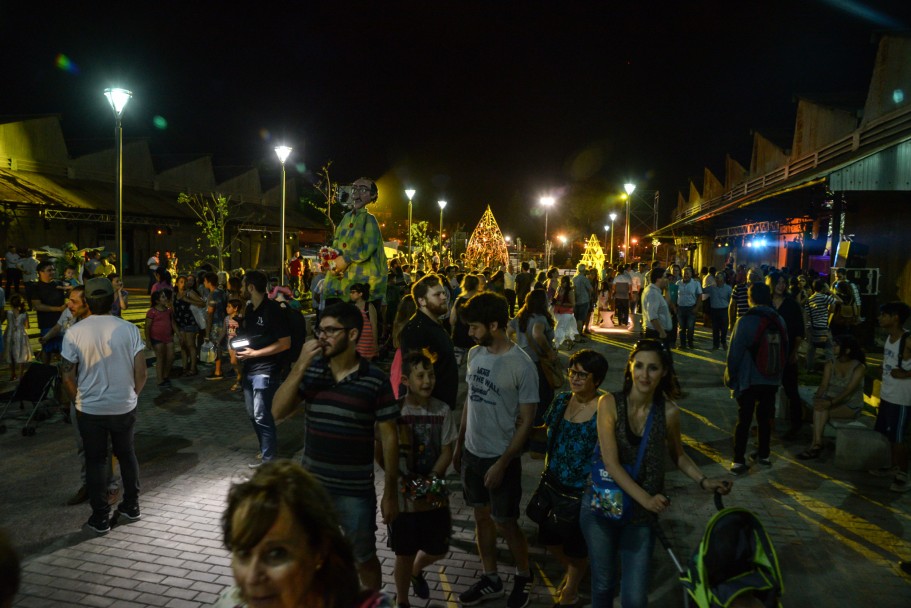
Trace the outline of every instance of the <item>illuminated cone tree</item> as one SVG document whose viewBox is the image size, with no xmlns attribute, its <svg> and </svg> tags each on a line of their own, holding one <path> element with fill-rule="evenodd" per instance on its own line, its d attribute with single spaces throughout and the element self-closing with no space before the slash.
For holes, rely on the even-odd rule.
<svg viewBox="0 0 911 608">
<path fill-rule="evenodd" d="M 605 260 L 605 256 L 599 240 L 593 233 L 587 242 L 580 262 L 585 264 L 587 268 L 597 268 L 599 275 L 602 273 Z"/>
<path fill-rule="evenodd" d="M 499 265 L 508 263 L 508 254 L 506 242 L 488 205 L 481 219 L 470 237 L 464 257 L 466 268 L 477 269 L 487 266 L 495 267 Z"/>
</svg>

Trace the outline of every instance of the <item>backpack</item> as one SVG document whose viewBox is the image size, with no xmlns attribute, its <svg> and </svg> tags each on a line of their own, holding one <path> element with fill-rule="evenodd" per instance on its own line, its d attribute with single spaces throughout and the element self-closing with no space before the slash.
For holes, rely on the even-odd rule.
<svg viewBox="0 0 911 608">
<path fill-rule="evenodd" d="M 849 303 L 845 302 L 839 306 L 838 315 L 838 321 L 835 323 L 842 325 L 856 325 L 859 321 L 859 314 L 856 306 L 853 302 Z"/>
<path fill-rule="evenodd" d="M 761 374 L 768 379 L 780 378 L 787 360 L 788 353 L 787 346 L 787 332 L 777 314 L 761 311 L 751 308 L 746 314 L 759 316 L 760 320 L 749 351 L 754 363 Z"/>
<path fill-rule="evenodd" d="M 736 598 L 750 594 L 767 607 L 778 607 L 784 590 L 782 574 L 773 544 L 762 524 L 752 512 L 738 508 L 726 508 L 715 514 L 708 523 L 698 549 L 692 557 L 687 570 L 680 579 L 693 604 L 700 608 L 720 608 L 729 605 Z"/>
</svg>

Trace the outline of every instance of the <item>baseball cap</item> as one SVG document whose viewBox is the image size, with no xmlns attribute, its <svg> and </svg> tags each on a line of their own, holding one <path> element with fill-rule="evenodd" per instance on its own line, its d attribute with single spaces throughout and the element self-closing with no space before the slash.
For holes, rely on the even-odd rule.
<svg viewBox="0 0 911 608">
<path fill-rule="evenodd" d="M 98 298 L 114 294 L 114 290 L 110 280 L 102 277 L 89 279 L 85 285 L 85 293 L 86 297 Z"/>
</svg>

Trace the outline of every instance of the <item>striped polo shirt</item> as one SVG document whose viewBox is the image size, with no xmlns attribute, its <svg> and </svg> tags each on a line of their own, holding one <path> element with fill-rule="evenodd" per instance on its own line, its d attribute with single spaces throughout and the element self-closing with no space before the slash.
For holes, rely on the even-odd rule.
<svg viewBox="0 0 911 608">
<path fill-rule="evenodd" d="M 336 384 L 327 358 L 320 357 L 309 366 L 299 387 L 299 393 L 305 402 L 306 433 L 302 464 L 332 495 L 353 496 L 375 496 L 374 481 L 374 423 L 398 419 L 400 414 L 388 376 L 381 370 L 362 357 L 358 369 Z"/>
<path fill-rule="evenodd" d="M 811 295 L 803 305 L 808 314 L 810 322 L 810 326 L 815 329 L 826 329 L 828 325 L 829 306 L 835 303 L 834 297 L 819 291 Z"/>
</svg>

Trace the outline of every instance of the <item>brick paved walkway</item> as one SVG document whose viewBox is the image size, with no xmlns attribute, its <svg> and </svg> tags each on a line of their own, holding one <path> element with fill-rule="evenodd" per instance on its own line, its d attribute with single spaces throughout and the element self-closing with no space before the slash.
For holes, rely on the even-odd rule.
<svg viewBox="0 0 911 608">
<path fill-rule="evenodd" d="M 17 420 L 4 420 L 10 430 L 0 437 L 0 454 L 4 472 L 0 480 L 0 524 L 9 531 L 24 560 L 24 583 L 15 605 L 24 607 L 91 606 L 158 606 L 191 607 L 208 605 L 232 581 L 228 556 L 220 540 L 220 517 L 229 483 L 248 474 L 247 465 L 258 449 L 239 395 L 228 392 L 229 381 L 208 382 L 201 377 L 174 380 L 176 390 L 162 394 L 152 385 L 141 396 L 136 436 L 142 483 L 142 521 L 116 526 L 103 538 L 80 530 L 89 514 L 88 505 L 62 506 L 79 484 L 72 429 L 57 416 L 39 425 L 35 437 L 22 437 Z M 891 493 L 884 482 L 834 468 L 831 450 L 819 461 L 807 464 L 792 457 L 806 446 L 806 441 L 785 443 L 773 438 L 773 467 L 739 478 L 727 504 L 752 509 L 768 527 L 785 572 L 786 605 L 815 605 L 903 607 L 911 606 L 911 580 L 899 574 L 894 561 L 911 557 L 911 496 Z M 728 463 L 736 407 L 720 385 L 721 355 L 702 348 L 675 356 L 684 388 L 682 429 L 692 456 L 708 475 L 722 475 Z M 451 554 L 428 573 L 433 595 L 427 606 L 456 606 L 455 597 L 479 576 L 470 511 L 456 495 L 453 500 L 454 539 Z M 662 523 L 681 561 L 689 557 L 714 509 L 709 498 L 678 472 L 670 472 L 666 483 L 674 505 Z M 651 598 L 652 606 L 682 606 L 681 590 L 672 564 L 660 544 L 655 550 Z M 612 367 L 604 387 L 616 391 L 631 339 L 624 333 L 604 333 L 588 345 L 606 354 Z M 538 581 L 532 606 L 552 606 L 552 591 L 561 576 L 552 559 L 536 546 L 531 553 Z M 293 458 L 301 450 L 301 420 L 293 417 L 279 427 L 280 455 Z M 393 555 L 386 548 L 382 526 L 378 539 L 387 589 L 392 589 Z M 523 459 L 525 496 L 531 493 L 542 462 Z M 505 546 L 500 554 L 501 573 L 513 575 Z M 696 344 L 705 347 L 710 338 L 700 329 Z M 523 518 L 521 523 L 533 541 L 534 528 Z"/>
</svg>

